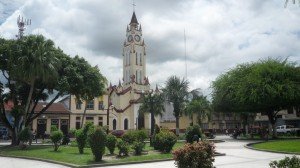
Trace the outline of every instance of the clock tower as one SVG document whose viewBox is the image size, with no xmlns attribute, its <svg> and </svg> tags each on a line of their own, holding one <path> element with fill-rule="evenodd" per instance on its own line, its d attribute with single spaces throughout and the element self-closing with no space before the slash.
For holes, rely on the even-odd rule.
<svg viewBox="0 0 300 168">
<path fill-rule="evenodd" d="M 124 42 L 122 56 L 123 54 L 123 83 L 124 85 L 128 85 L 134 83 L 137 85 L 148 85 L 149 83 L 148 79 L 146 77 L 146 56 L 145 45 L 144 41 L 142 37 L 142 29 L 140 24 L 138 23 L 135 12 L 133 12 L 131 20 L 128 26 L 127 27 L 126 34 L 126 38 Z"/>
</svg>

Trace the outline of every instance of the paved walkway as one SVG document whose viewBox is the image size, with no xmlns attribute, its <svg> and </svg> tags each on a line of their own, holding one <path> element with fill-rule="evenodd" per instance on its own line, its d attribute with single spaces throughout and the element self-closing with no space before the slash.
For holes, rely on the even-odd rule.
<svg viewBox="0 0 300 168">
<path fill-rule="evenodd" d="M 218 136 L 217 139 L 223 139 L 227 142 L 221 143 L 216 143 L 216 150 L 221 153 L 225 153 L 227 156 L 216 156 L 214 164 L 217 168 L 267 168 L 270 161 L 274 160 L 278 160 L 291 155 L 273 153 L 267 152 L 257 151 L 245 148 L 244 147 L 245 144 L 250 143 L 250 141 L 239 141 L 233 140 L 227 136 Z M 48 163 L 23 159 L 0 157 L 0 167 L 4 166 L 6 168 L 16 168 L 20 167 L 25 168 L 33 168 L 37 167 L 46 168 L 63 168 L 64 166 Z M 149 163 L 118 166 L 109 166 L 104 168 L 165 168 L 175 168 L 174 161 L 165 161 L 163 162 Z"/>
</svg>

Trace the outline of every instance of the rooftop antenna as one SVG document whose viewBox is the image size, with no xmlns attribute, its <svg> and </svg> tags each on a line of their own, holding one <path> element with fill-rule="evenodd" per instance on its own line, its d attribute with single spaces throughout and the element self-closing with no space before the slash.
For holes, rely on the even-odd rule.
<svg viewBox="0 0 300 168">
<path fill-rule="evenodd" d="M 185 28 L 184 31 L 184 45 L 185 49 L 184 53 L 185 59 L 185 78 L 187 81 L 187 64 L 186 51 L 186 39 Z"/>
<path fill-rule="evenodd" d="M 19 39 L 20 39 L 22 38 L 24 34 L 24 30 L 26 29 L 25 26 L 30 25 L 31 25 L 31 19 L 24 19 L 23 17 L 21 18 L 19 14 L 17 21 L 17 23 L 19 30 L 18 35 L 15 36 Z"/>
</svg>

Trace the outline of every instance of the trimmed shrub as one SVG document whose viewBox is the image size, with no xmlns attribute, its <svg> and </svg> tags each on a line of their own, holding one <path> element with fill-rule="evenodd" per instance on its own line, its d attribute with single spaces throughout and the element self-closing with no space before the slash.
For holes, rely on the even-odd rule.
<svg viewBox="0 0 300 168">
<path fill-rule="evenodd" d="M 53 148 L 54 146 L 54 151 L 57 151 L 59 147 L 61 141 L 63 137 L 63 133 L 60 131 L 55 131 L 51 132 L 50 138 L 53 144 L 54 144 Z"/>
<path fill-rule="evenodd" d="M 142 152 L 145 146 L 145 143 L 143 142 L 137 141 L 132 144 L 132 149 L 134 149 L 135 153 L 135 155 L 141 155 Z"/>
<path fill-rule="evenodd" d="M 116 146 L 117 140 L 116 136 L 115 136 L 111 134 L 110 134 L 108 135 L 107 136 L 107 141 L 106 146 L 110 152 L 110 154 L 114 154 L 114 151 Z"/>
<path fill-rule="evenodd" d="M 26 127 L 27 128 L 25 128 L 21 131 L 19 132 L 18 137 L 21 143 L 19 145 L 20 149 L 24 149 L 27 148 L 28 144 L 27 144 L 30 139 L 31 135 L 30 129 Z"/>
<path fill-rule="evenodd" d="M 95 159 L 95 161 L 101 161 L 103 156 L 105 152 L 106 140 L 106 132 L 100 127 L 98 127 L 93 130 L 90 130 L 89 135 L 88 137 L 90 146 Z"/>
<path fill-rule="evenodd" d="M 201 138 L 202 133 L 201 132 L 200 126 L 198 125 L 192 125 L 194 126 L 189 126 L 186 130 L 185 134 L 186 140 L 188 143 L 193 143 L 193 141 L 195 141 L 194 137 L 198 136 L 196 137 Z"/>
<path fill-rule="evenodd" d="M 67 135 L 63 135 L 62 144 L 63 145 L 68 145 L 70 142 L 70 137 Z"/>
<path fill-rule="evenodd" d="M 127 131 L 122 137 L 122 140 L 130 144 L 132 144 L 136 141 L 144 142 L 147 137 L 148 137 L 146 131 L 144 130 L 135 130 L 131 131 Z"/>
<path fill-rule="evenodd" d="M 86 144 L 87 137 L 83 130 L 84 129 L 81 129 L 77 130 L 75 135 L 76 137 L 77 146 L 79 150 L 79 153 L 82 154 L 84 153 L 84 148 Z"/>
<path fill-rule="evenodd" d="M 300 166 L 300 159 L 298 156 L 297 158 L 295 154 L 292 158 L 289 157 L 285 157 L 284 159 L 277 161 L 273 161 L 269 163 L 270 168 L 299 168 Z"/>
<path fill-rule="evenodd" d="M 165 130 L 163 130 L 155 136 L 154 142 L 154 146 L 156 146 L 156 148 L 160 151 L 164 153 L 168 153 L 170 152 L 177 141 L 177 137 L 173 132 Z"/>
<path fill-rule="evenodd" d="M 176 164 L 178 168 L 195 168 L 199 167 L 204 168 L 213 168 L 214 156 L 215 150 L 215 146 L 211 143 L 204 141 L 200 141 L 202 142 L 191 144 L 189 143 L 185 145 L 181 148 L 174 151 L 173 154 L 175 162 L 175 166 Z"/>
<path fill-rule="evenodd" d="M 52 125 L 50 129 L 50 132 L 58 131 L 58 127 L 56 125 Z"/>
<path fill-rule="evenodd" d="M 119 156 L 128 156 L 129 150 L 129 144 L 121 139 L 118 139 L 117 142 L 117 146 L 119 150 Z"/>
</svg>

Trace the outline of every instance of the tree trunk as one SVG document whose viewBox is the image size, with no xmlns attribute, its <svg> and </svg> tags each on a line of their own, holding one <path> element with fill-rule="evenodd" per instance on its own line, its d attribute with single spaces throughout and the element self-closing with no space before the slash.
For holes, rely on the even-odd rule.
<svg viewBox="0 0 300 168">
<path fill-rule="evenodd" d="M 87 107 L 87 101 L 85 107 L 85 108 L 83 113 L 81 125 L 81 129 L 83 126 L 83 124 L 86 113 Z"/>
<path fill-rule="evenodd" d="M 155 124 L 154 113 L 152 109 L 151 114 L 151 129 L 150 142 L 150 146 L 153 146 L 154 132 L 154 126 Z"/>
<path fill-rule="evenodd" d="M 179 116 L 176 116 L 176 134 L 178 137 L 179 133 Z"/>
<path fill-rule="evenodd" d="M 28 115 L 27 117 L 28 113 L 30 106 L 31 102 L 30 104 L 32 98 L 33 92 L 34 87 L 35 79 L 31 79 L 30 84 L 30 89 L 27 100 L 25 108 L 25 119 L 27 119 Z"/>
<path fill-rule="evenodd" d="M 272 137 L 273 139 L 277 138 L 276 123 L 276 115 L 275 115 L 273 110 L 270 110 L 267 112 L 269 121 L 272 126 L 272 130 L 273 128 L 272 133 Z M 269 131 L 270 133 L 270 130 Z"/>
</svg>

